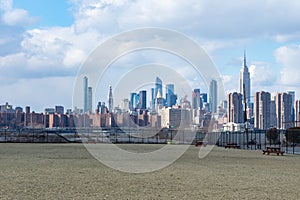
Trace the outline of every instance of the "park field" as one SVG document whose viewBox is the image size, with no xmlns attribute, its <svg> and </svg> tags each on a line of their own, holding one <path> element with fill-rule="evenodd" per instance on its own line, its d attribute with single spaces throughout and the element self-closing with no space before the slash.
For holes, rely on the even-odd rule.
<svg viewBox="0 0 300 200">
<path fill-rule="evenodd" d="M 13 144 L 1 143 L 0 148 L 0 199 L 300 199 L 300 155 L 286 155 L 282 156 L 272 155 L 263 155 L 261 151 L 249 150 L 225 149 L 217 146 L 203 159 L 198 158 L 199 147 L 191 146 L 182 157 L 166 168 L 154 172 L 137 174 L 133 174 L 117 171 L 102 164 L 91 156 L 82 144 Z M 124 144 L 120 146 L 139 151 L 151 147 L 156 148 L 160 145 L 142 145 Z"/>
</svg>

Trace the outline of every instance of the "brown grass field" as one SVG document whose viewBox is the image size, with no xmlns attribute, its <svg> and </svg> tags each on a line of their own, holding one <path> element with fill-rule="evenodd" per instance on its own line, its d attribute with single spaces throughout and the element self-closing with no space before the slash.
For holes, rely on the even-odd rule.
<svg viewBox="0 0 300 200">
<path fill-rule="evenodd" d="M 253 151 L 230 149 L 215 147 L 209 155 L 202 159 L 198 158 L 198 148 L 192 145 L 183 156 L 171 165 L 161 170 L 149 173 L 131 174 L 114 170 L 105 166 L 91 156 L 82 144 L 0 144 L 0 199 L 300 199 L 300 156 L 288 155 L 281 156 L 273 155 L 262 155 L 262 151 Z M 138 149 L 149 148 L 149 145 L 128 145 L 124 144 L 124 148 Z"/>
</svg>

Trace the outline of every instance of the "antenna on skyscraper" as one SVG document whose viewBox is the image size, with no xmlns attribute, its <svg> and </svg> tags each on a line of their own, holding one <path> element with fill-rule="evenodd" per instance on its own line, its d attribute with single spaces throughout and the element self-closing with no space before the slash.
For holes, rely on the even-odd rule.
<svg viewBox="0 0 300 200">
<path fill-rule="evenodd" d="M 246 47 L 244 45 L 244 60 L 243 58 L 244 63 L 244 67 L 246 67 Z"/>
</svg>

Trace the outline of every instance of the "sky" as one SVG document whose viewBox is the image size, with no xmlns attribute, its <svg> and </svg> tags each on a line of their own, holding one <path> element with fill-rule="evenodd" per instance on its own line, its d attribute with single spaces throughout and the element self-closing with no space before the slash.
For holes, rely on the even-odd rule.
<svg viewBox="0 0 300 200">
<path fill-rule="evenodd" d="M 300 1 L 296 0 L 283 1 L 279 0 L 247 0 L 243 1 L 233 0 L 226 1 L 217 0 L 213 1 L 195 0 L 138 0 L 100 0 L 0 0 L 0 105 L 8 102 L 14 106 L 24 107 L 30 105 L 36 112 L 42 112 L 45 107 L 52 107 L 56 105 L 63 105 L 67 108 L 72 108 L 72 97 L 76 76 L 84 62 L 97 46 L 116 34 L 138 28 L 149 27 L 165 28 L 177 31 L 196 41 L 207 53 L 215 64 L 222 77 L 226 94 L 238 90 L 238 79 L 244 52 L 246 48 L 247 62 L 251 76 L 251 93 L 264 90 L 272 93 L 290 91 L 296 91 L 296 98 L 300 99 L 300 78 L 299 74 L 300 52 Z M 119 61 L 122 65 L 138 63 L 142 61 L 161 62 L 171 65 L 174 60 L 167 60 L 169 56 L 162 55 L 158 52 L 152 54 L 141 52 Z M 108 86 L 106 91 L 95 91 L 95 100 L 100 101 L 107 101 Z"/>
</svg>

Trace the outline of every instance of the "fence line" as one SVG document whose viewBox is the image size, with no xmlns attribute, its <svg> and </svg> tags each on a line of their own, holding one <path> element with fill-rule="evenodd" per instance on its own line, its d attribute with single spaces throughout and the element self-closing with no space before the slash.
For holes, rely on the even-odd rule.
<svg viewBox="0 0 300 200">
<path fill-rule="evenodd" d="M 280 149 L 286 152 L 286 153 L 299 154 L 300 154 L 300 147 L 299 145 L 287 142 L 286 137 L 286 131 L 284 130 L 278 130 L 278 136 L 276 139 L 272 140 L 268 139 L 267 134 L 267 130 L 258 130 L 254 131 L 248 131 L 248 140 L 247 142 L 246 132 L 221 132 L 220 135 L 217 145 L 222 147 L 230 143 L 235 143 L 241 147 L 242 149 L 257 150 L 265 149 L 268 146 L 276 146 L 282 148 Z"/>
<path fill-rule="evenodd" d="M 262 130 L 248 131 L 248 138 L 245 132 L 217 132 L 207 133 L 199 131 L 191 133 L 188 131 L 180 131 L 171 129 L 162 131 L 157 131 L 156 134 L 149 136 L 149 131 L 139 130 L 139 133 L 127 134 L 119 129 L 108 129 L 104 130 L 98 129 L 57 129 L 52 130 L 44 129 L 15 129 L 11 130 L 7 129 L 0 129 L 0 142 L 25 143 L 72 143 L 76 142 L 81 143 L 81 142 L 104 143 L 157 143 L 194 144 L 198 141 L 202 141 L 208 144 L 215 144 L 222 147 L 229 143 L 235 143 L 243 149 L 254 150 L 260 150 L 264 149 L 268 146 L 277 146 L 287 153 L 300 154 L 300 146 L 286 141 L 286 131 L 282 130 L 278 130 L 278 137 L 272 141 L 268 139 L 266 130 Z"/>
</svg>

